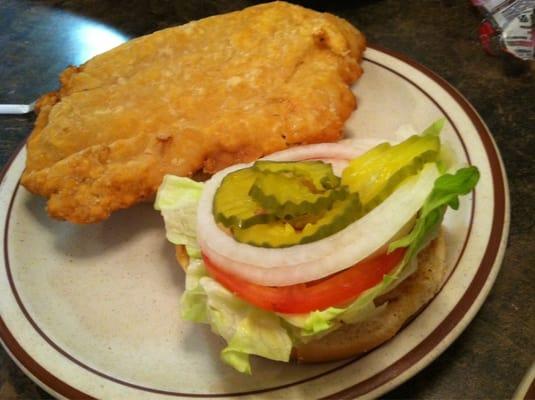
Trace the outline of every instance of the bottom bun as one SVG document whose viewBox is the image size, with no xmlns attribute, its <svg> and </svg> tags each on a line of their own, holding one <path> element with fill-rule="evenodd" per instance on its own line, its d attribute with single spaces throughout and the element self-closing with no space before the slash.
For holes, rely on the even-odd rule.
<svg viewBox="0 0 535 400">
<path fill-rule="evenodd" d="M 320 339 L 297 347 L 293 349 L 292 357 L 300 362 L 323 362 L 339 360 L 365 353 L 380 345 L 390 339 L 424 306 L 429 302 L 440 289 L 446 277 L 447 268 L 445 262 L 446 246 L 442 231 L 437 238 L 425 249 L 418 254 L 418 268 L 414 273 L 390 292 L 377 299 L 377 305 L 388 302 L 383 311 L 369 319 L 355 324 L 346 325 Z"/>
<path fill-rule="evenodd" d="M 292 352 L 292 359 L 305 363 L 322 362 L 339 360 L 365 353 L 380 345 L 390 339 L 424 306 L 429 302 L 440 289 L 445 279 L 447 270 L 445 263 L 446 246 L 442 231 L 439 236 L 418 254 L 418 266 L 416 271 L 391 291 L 375 300 L 377 305 L 388 303 L 380 313 L 367 320 L 354 324 L 345 325 L 320 339 L 295 347 Z M 176 258 L 185 270 L 190 262 L 184 247 L 179 245 L 176 249 Z"/>
</svg>

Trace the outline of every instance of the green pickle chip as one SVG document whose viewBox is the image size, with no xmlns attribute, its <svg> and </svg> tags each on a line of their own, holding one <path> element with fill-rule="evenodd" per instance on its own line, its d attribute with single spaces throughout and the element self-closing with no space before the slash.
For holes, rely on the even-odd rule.
<svg viewBox="0 0 535 400">
<path fill-rule="evenodd" d="M 261 247 L 279 248 L 312 242 L 329 236 L 343 229 L 379 204 L 394 191 L 405 178 L 418 173 L 426 162 L 436 162 L 440 151 L 440 141 L 437 135 L 413 136 L 395 146 L 384 142 L 351 161 L 339 178 L 333 172 L 332 165 L 319 161 L 282 162 L 259 160 L 250 167 L 232 172 L 223 179 L 214 197 L 213 210 L 216 221 L 226 227 L 237 241 Z"/>
<path fill-rule="evenodd" d="M 312 242 L 331 235 L 343 229 L 357 219 L 361 214 L 362 209 L 358 198 L 358 194 L 352 193 L 343 200 L 337 201 L 333 205 L 330 210 L 326 211 L 318 220 L 307 224 L 301 229 L 297 229 L 290 223 L 283 221 L 279 221 L 263 224 L 258 224 L 245 228 L 237 228 L 233 230 L 234 236 L 238 241 L 261 247 L 274 247 L 279 248 L 292 246 L 298 244 L 303 244 Z"/>
<path fill-rule="evenodd" d="M 321 161 L 306 161 L 284 162 L 260 160 L 255 162 L 253 168 L 263 172 L 270 172 L 288 175 L 293 177 L 305 179 L 317 190 L 322 190 L 334 188 L 340 186 L 340 178 L 333 174 L 332 165 Z"/>
<path fill-rule="evenodd" d="M 267 214 L 258 203 L 257 203 L 249 196 L 249 192 L 259 173 L 259 172 L 251 168 L 245 168 L 233 172 L 224 177 L 216 193 L 213 203 L 213 212 L 216 221 L 227 227 L 238 227 L 245 228 L 255 224 L 268 222 L 275 219 L 275 216 Z"/>
<path fill-rule="evenodd" d="M 304 180 L 299 177 L 293 177 L 279 173 L 265 172 L 258 176 L 249 193 L 252 198 L 266 210 L 271 214 L 275 215 L 279 218 L 287 218 L 296 217 L 308 214 L 318 214 L 325 210 L 330 208 L 336 200 L 341 200 L 347 196 L 348 192 L 346 188 L 340 187 L 333 189 L 318 191 L 311 185 L 310 181 Z"/>
<path fill-rule="evenodd" d="M 419 136 L 415 135 L 402 142 L 393 146 L 387 143 L 380 144 L 361 156 L 352 160 L 342 173 L 342 184 L 347 185 L 350 191 L 359 193 L 360 199 L 365 211 L 369 211 L 379 204 L 394 191 L 397 186 L 406 178 L 419 172 L 425 163 L 436 161 L 440 150 L 440 141 L 437 136 L 429 135 Z"/>
</svg>

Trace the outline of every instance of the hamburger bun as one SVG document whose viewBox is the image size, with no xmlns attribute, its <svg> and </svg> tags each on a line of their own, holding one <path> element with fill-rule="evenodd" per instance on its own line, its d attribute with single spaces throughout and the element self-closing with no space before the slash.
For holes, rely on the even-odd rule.
<svg viewBox="0 0 535 400">
<path fill-rule="evenodd" d="M 387 304 L 383 310 L 369 319 L 355 324 L 347 324 L 317 340 L 295 347 L 292 352 L 292 358 L 299 362 L 308 363 L 336 361 L 366 353 L 390 339 L 428 303 L 440 289 L 447 275 L 447 270 L 445 262 L 446 247 L 443 233 L 440 232 L 437 238 L 419 253 L 417 270 L 410 276 L 392 290 L 376 299 L 376 305 Z M 190 261 L 184 246 L 178 245 L 176 249 L 176 259 L 185 271 Z"/>
</svg>

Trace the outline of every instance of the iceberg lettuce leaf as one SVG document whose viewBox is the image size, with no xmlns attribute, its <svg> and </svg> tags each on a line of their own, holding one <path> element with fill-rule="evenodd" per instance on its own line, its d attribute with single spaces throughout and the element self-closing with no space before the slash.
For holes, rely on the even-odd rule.
<svg viewBox="0 0 535 400">
<path fill-rule="evenodd" d="M 196 237 L 196 222 L 198 205 L 203 189 L 203 184 L 188 178 L 166 175 L 157 193 L 154 208 L 160 211 L 164 219 L 167 239 L 172 243 L 176 245 L 185 245 L 188 255 L 192 258 L 200 258 L 201 256 Z"/>
<path fill-rule="evenodd" d="M 433 189 L 431 193 L 426 200 L 418 216 L 414 227 L 409 234 L 391 243 L 388 249 L 389 252 L 401 247 L 408 247 L 408 251 L 406 252 L 405 259 L 410 260 L 422 249 L 437 232 L 441 224 L 445 212 L 448 206 L 456 210 L 459 206 L 459 196 L 467 194 L 472 191 L 479 179 L 480 174 L 476 167 L 472 166 L 460 169 L 454 174 L 445 174 L 441 176 L 435 181 Z"/>
<path fill-rule="evenodd" d="M 439 136 L 441 132 L 446 121 L 444 117 L 439 119 L 434 122 L 419 135 L 424 136 L 428 135 L 431 136 Z"/>
<path fill-rule="evenodd" d="M 213 332 L 223 337 L 228 344 L 221 352 L 221 359 L 240 372 L 250 374 L 251 370 L 249 359 L 249 355 L 253 354 L 277 361 L 288 361 L 291 353 L 292 341 L 287 331 L 281 324 L 281 320 L 276 314 L 259 309 L 243 301 L 231 293 L 208 275 L 201 260 L 189 265 L 186 276 L 186 289 L 181 300 L 181 310 L 183 319 L 209 324 Z"/>
<path fill-rule="evenodd" d="M 199 284 L 201 279 L 207 276 L 207 274 L 202 260 L 196 260 L 194 259 L 190 261 L 186 275 L 186 289 L 181 298 L 181 315 L 184 320 L 187 320 L 200 323 L 208 323 L 208 316 L 206 308 L 206 294 L 203 288 Z"/>
</svg>

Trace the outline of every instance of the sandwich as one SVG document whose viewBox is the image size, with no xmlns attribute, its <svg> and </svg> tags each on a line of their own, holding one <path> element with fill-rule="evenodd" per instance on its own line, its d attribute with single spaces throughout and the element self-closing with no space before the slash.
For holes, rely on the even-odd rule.
<svg viewBox="0 0 535 400">
<path fill-rule="evenodd" d="M 157 193 L 155 207 L 164 217 L 167 239 L 176 246 L 177 259 L 185 270 L 186 284 L 181 300 L 181 315 L 185 320 L 206 324 L 228 344 L 221 350 L 221 360 L 241 372 L 251 374 L 250 356 L 254 355 L 278 361 L 320 362 L 338 360 L 368 352 L 391 338 L 440 290 L 448 271 L 445 261 L 446 247 L 441 227 L 446 208 L 458 209 L 460 196 L 468 194 L 480 179 L 477 167 L 469 166 L 455 170 L 439 138 L 444 123 L 443 119 L 432 124 L 419 135 L 414 135 L 398 143 L 377 143 L 363 139 L 344 142 L 304 145 L 281 151 L 251 163 L 235 165 L 222 170 L 203 183 L 167 174 Z"/>
</svg>

